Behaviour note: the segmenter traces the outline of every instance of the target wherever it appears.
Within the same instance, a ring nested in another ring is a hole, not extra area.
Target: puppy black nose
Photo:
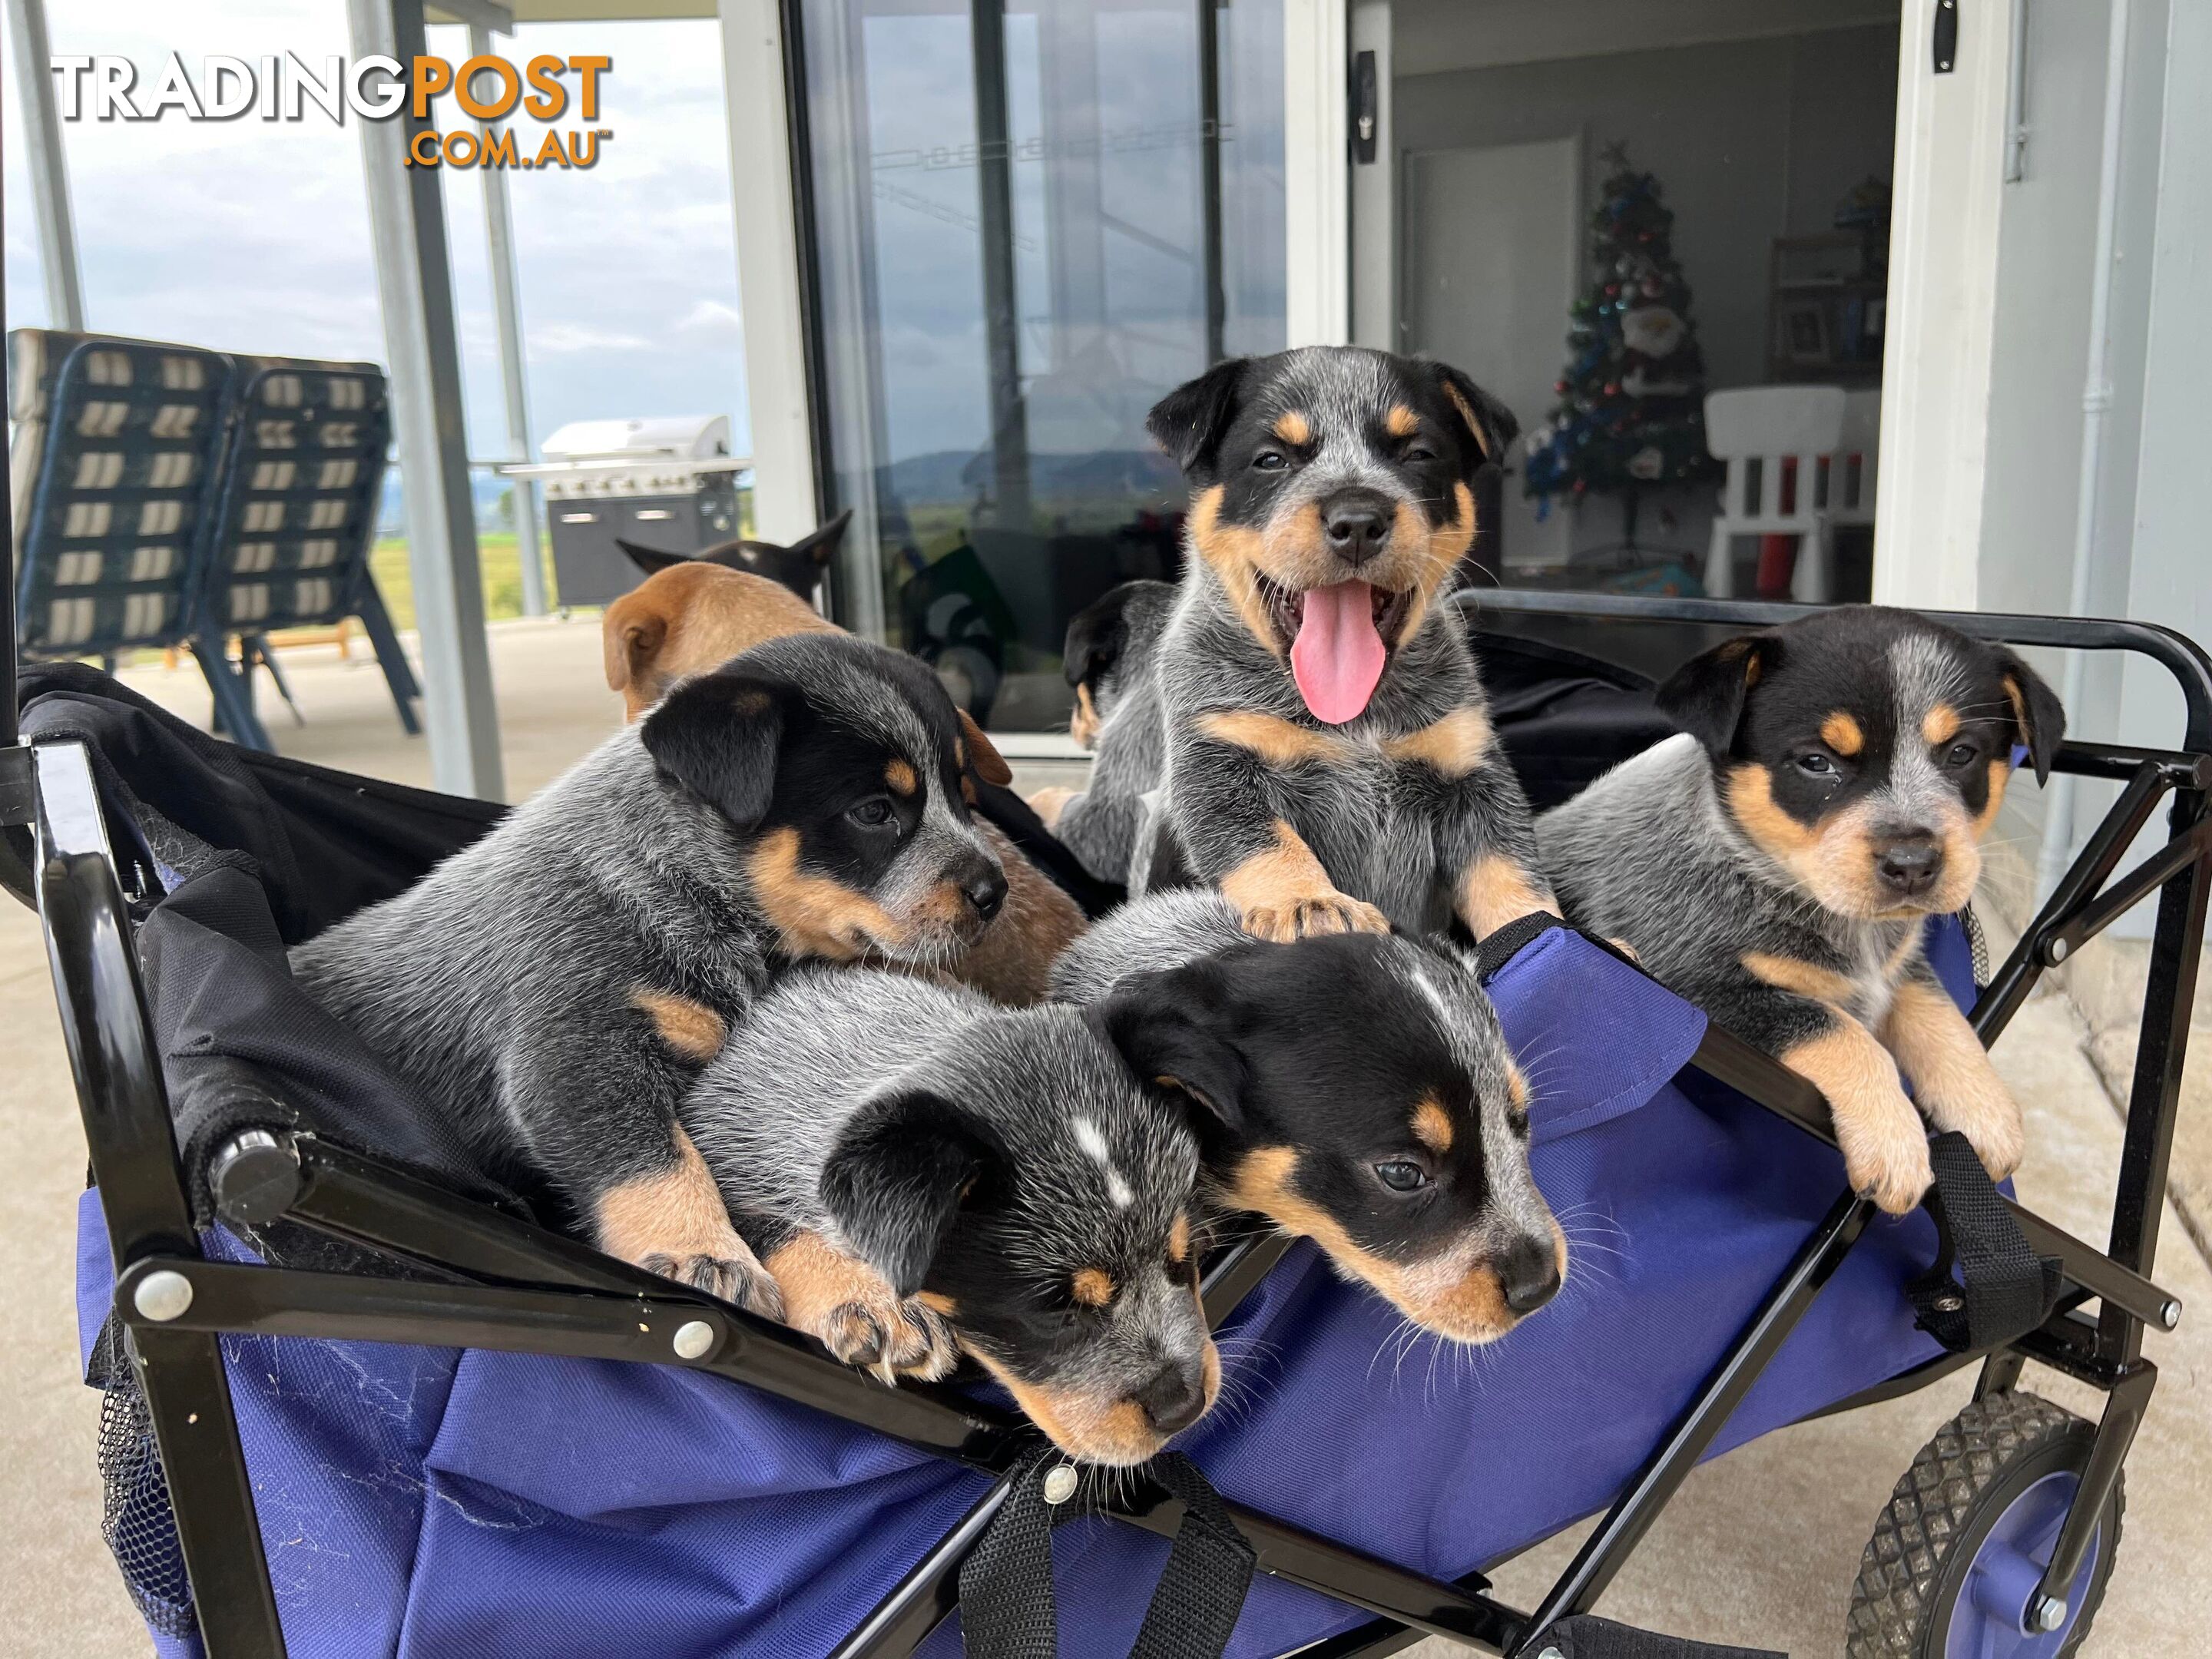
[[[1930,838],[1915,837],[1889,842],[1876,856],[1876,872],[1884,886],[1899,896],[1914,897],[1931,888],[1941,872],[1944,857],[1940,845]]]
[[[1393,518],[1389,507],[1378,499],[1363,494],[1339,498],[1325,504],[1322,509],[1324,537],[1332,552],[1355,567],[1368,561],[1381,551],[1389,537]]]
[[[1538,1310],[1553,1298],[1561,1286],[1556,1251],[1551,1239],[1529,1237],[1518,1240],[1506,1249],[1497,1264],[1505,1304],[1517,1316],[1525,1316]]]
[[[1152,1427],[1164,1434],[1172,1434],[1189,1425],[1203,1413],[1206,1403],[1201,1367],[1195,1360],[1186,1364],[1170,1361],[1133,1394]]]
[[[994,917],[1000,908],[1006,895],[1007,884],[1003,873],[998,869],[987,864],[980,865],[960,883],[963,896],[986,922]]]

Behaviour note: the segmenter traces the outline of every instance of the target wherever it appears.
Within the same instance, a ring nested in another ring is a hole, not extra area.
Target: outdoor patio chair
[[[198,348],[89,334],[24,328],[8,336],[16,567],[14,575],[21,652],[33,659],[100,656],[111,662],[125,650],[180,646],[188,636],[202,532],[216,492],[215,466],[232,368],[228,357]]]
[[[282,629],[333,625],[347,617],[359,617],[387,680],[404,728],[412,736],[421,729],[411,703],[421,694],[369,568],[369,556],[391,426],[385,375],[377,365],[244,356],[237,360],[236,384],[204,559],[191,623],[191,646],[212,685],[229,689],[231,708],[218,696],[218,712],[237,741],[264,750],[273,747],[252,708],[252,675],[257,663],[267,666],[289,702],[289,696],[267,645],[267,635]],[[239,665],[234,674],[223,642],[234,634],[241,641]]]

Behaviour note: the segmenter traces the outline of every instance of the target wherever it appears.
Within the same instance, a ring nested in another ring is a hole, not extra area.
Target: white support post
[[[1290,346],[1346,343],[1351,337],[1348,125],[1348,48],[1346,0],[1284,0],[1285,234],[1287,246],[1286,336]]]
[[[1873,597],[1877,603],[1933,609],[1977,608],[1999,252],[1999,221],[2008,143],[2012,17],[2005,5],[1962,7],[1954,69],[1940,74],[1933,70],[1930,46],[1938,0],[1903,0],[1901,23],[1893,210],[1887,296]]]
[[[52,73],[44,0],[8,0],[10,42],[15,62],[23,119],[27,164],[30,177],[50,327],[73,332],[84,331],[85,319],[80,267]]]
[[[524,463],[533,461],[526,400],[526,365],[507,170],[489,167],[479,171],[483,188],[490,283],[495,309],[511,459]],[[545,615],[548,606],[536,482],[526,478],[513,478],[510,484],[520,562],[523,611],[531,617]],[[471,56],[492,56],[491,31],[480,23],[470,27]],[[479,127],[489,140],[492,128],[484,122]]]
[[[818,501],[802,301],[801,269],[781,13],[777,0],[720,0],[738,280],[744,325],[747,399],[754,460],[753,516],[756,533],[770,541],[795,541],[817,526]],[[881,636],[882,584],[872,577],[873,549],[847,566],[848,619],[857,632]],[[859,568],[870,572],[870,580],[849,580]]]
[[[1370,163],[1350,162],[1348,249],[1352,343],[1394,352],[1403,348],[1399,313],[1400,161],[1394,136],[1393,0],[1353,0],[1348,47],[1353,58],[1364,51],[1376,53],[1375,160]]]
[[[406,148],[416,132],[432,127],[404,111],[387,120],[359,122],[406,511],[410,558],[434,781],[442,791],[502,799],[504,786],[469,473],[454,308],[438,168],[407,166]],[[405,63],[426,53],[423,0],[348,0],[354,55],[385,54]]]

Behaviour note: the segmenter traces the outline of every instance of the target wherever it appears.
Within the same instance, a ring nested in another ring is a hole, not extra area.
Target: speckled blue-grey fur
[[[1047,1389],[1071,1451],[1106,1461],[1131,1461],[1139,1454],[1085,1441],[1090,1422],[1142,1390],[1165,1364],[1194,1375],[1215,1363],[1195,1292],[1194,1264],[1172,1268],[1163,1251],[1194,1200],[1197,1145],[1178,1111],[1146,1088],[1082,1012],[1060,1005],[1006,1010],[963,988],[868,969],[793,969],[762,1000],[683,1103],[682,1116],[743,1230],[772,1261],[780,1239],[804,1230],[896,1283],[904,1271],[872,1243],[899,1224],[899,1216],[842,1208],[828,1195],[851,1188],[829,1178],[872,1115],[887,1102],[921,1093],[952,1105],[965,1133],[992,1150],[977,1180],[990,1195],[989,1261],[964,1261],[958,1306],[945,1315],[964,1346],[1012,1385]],[[1111,1274],[1112,1300],[1075,1320],[1020,1317],[1023,1298],[1068,1284],[1088,1267]],[[956,1221],[943,1249],[972,1252],[978,1234]],[[845,1198],[845,1204],[907,1204],[911,1194]],[[938,1289],[939,1261],[920,1277]],[[996,1293],[1007,1305],[987,1308],[978,1298]],[[1018,1324],[1039,1340],[1009,1334]]]

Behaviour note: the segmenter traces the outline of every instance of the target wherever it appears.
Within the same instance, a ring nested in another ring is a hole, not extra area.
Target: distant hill
[[[501,502],[511,487],[511,481],[495,475],[471,471],[471,478],[475,520],[479,530],[503,530],[511,528],[511,520],[501,512]],[[404,514],[399,468],[388,466],[384,476],[376,524],[376,534],[382,538],[404,535]]]

